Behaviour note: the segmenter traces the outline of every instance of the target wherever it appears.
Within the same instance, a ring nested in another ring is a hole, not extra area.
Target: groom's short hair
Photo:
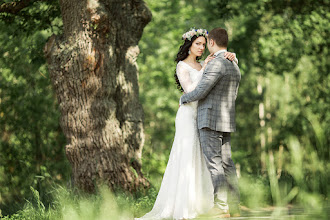
[[[221,47],[226,47],[227,49],[228,41],[228,35],[226,30],[222,28],[215,28],[209,32],[208,37],[209,39],[213,39],[218,46]]]

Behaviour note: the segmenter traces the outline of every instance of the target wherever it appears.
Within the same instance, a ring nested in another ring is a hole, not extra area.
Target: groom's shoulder
[[[215,58],[211,60],[208,64],[208,65],[216,67],[220,67],[223,63],[224,60],[220,57],[215,57]]]
[[[225,66],[226,60],[225,58],[221,56],[218,56],[216,57],[207,64],[209,64],[215,68],[221,68],[224,64]]]
[[[222,59],[217,57],[216,57],[213,59],[207,64],[206,69],[207,70],[210,72],[215,72],[220,71],[223,67],[224,63]]]
[[[213,61],[214,60],[217,65],[225,65],[229,60],[224,57],[225,56],[221,56],[217,55],[219,56],[215,57],[216,58],[211,61]]]
[[[224,68],[226,69],[231,68],[236,65],[238,67],[236,63],[233,61],[231,61],[223,56],[217,56],[216,59],[213,59],[217,61],[218,64],[219,62],[219,66],[220,65]]]

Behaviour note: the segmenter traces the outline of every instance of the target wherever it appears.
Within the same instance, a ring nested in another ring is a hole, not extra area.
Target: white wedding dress
[[[174,219],[191,219],[210,210],[213,206],[214,197],[213,194],[213,187],[210,174],[206,166],[200,145],[197,124],[197,101],[180,106],[177,112],[175,123],[176,128],[174,140],[169,159],[163,178],[159,192],[153,208],[149,213],[142,217],[136,219],[141,220]],[[177,64],[177,75],[184,90],[187,94],[195,88],[202,76],[202,70],[199,71],[182,61]]]

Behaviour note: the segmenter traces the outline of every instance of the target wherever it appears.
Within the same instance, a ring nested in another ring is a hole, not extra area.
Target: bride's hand
[[[213,55],[215,54],[213,53],[211,53],[211,54],[207,56],[207,57],[204,61],[203,67],[202,68],[204,69],[208,62],[215,58]]]
[[[225,58],[231,60],[229,61],[233,61],[236,57],[236,54],[234,53],[229,52],[225,52],[224,56]]]

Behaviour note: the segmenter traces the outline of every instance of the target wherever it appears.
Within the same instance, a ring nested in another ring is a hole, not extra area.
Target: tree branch
[[[0,7],[0,13],[7,12],[5,13],[16,14],[19,12],[23,9],[27,7],[32,0],[21,0],[21,1],[14,2],[16,1],[1,4]]]

